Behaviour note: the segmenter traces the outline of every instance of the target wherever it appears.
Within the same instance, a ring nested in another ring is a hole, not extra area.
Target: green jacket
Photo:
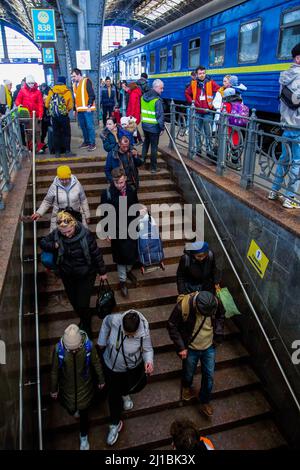
[[[74,414],[78,410],[86,410],[90,405],[93,398],[96,384],[104,384],[104,378],[100,361],[95,348],[93,344],[91,352],[91,359],[88,371],[87,379],[83,378],[86,370],[86,352],[84,346],[75,354],[65,351],[65,355],[61,369],[59,366],[58,354],[56,348],[53,353],[51,376],[51,392],[54,393],[58,391],[58,396],[62,406],[68,410],[70,414]]]

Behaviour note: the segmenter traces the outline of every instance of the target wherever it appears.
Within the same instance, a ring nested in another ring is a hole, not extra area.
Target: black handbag
[[[145,372],[145,365],[143,360],[142,362],[132,369],[127,369],[127,393],[130,394],[134,394],[140,392],[147,384],[147,376]]]
[[[116,303],[114,292],[110,286],[107,280],[106,281],[107,285],[105,285],[105,281],[100,281],[100,282],[96,304],[96,312],[98,316],[100,319],[104,319],[108,314],[112,313],[113,308],[115,307]]]

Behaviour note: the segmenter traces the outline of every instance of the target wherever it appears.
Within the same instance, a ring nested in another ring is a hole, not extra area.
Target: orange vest
[[[205,86],[206,96],[207,101],[209,109],[213,109],[213,92],[212,81],[208,81]]]
[[[211,440],[205,437],[200,437],[200,441],[202,441],[206,447],[208,451],[209,450],[215,450],[214,447],[214,446],[211,441]]]
[[[79,112],[84,112],[88,110],[86,109],[90,109],[93,111],[97,110],[96,109],[95,102],[88,108],[88,96],[86,82],[87,82],[87,78],[83,78],[79,83],[77,87],[75,83],[74,82],[73,89],[75,99],[76,111]]]
[[[197,92],[197,80],[191,80],[191,84],[190,84],[192,92],[192,98],[194,102],[196,100]]]

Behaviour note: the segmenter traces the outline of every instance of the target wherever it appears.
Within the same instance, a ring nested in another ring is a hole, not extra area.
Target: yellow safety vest
[[[155,105],[159,98],[155,98],[150,101],[145,101],[143,97],[141,99],[141,119],[142,123],[146,123],[153,124],[153,125],[158,124],[158,122],[156,118]]]

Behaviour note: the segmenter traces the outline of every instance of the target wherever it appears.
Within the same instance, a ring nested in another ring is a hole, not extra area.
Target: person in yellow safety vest
[[[74,68],[72,71],[71,77],[73,82],[73,89],[75,101],[75,105],[78,121],[83,133],[83,142],[79,148],[86,148],[90,151],[94,151],[96,148],[95,142],[94,111],[96,110],[95,101],[95,94],[91,80],[87,77],[83,77],[80,69]]]
[[[197,151],[200,151],[200,136],[203,128],[204,131],[206,144],[206,151],[210,152],[212,147],[211,143],[212,131],[211,127],[214,116],[214,114],[208,111],[214,110],[213,101],[215,93],[219,90],[220,86],[206,74],[206,68],[200,65],[196,70],[197,80],[197,90],[196,94],[191,85],[185,89],[185,93],[186,101],[190,104],[194,101],[196,108],[196,141]]]
[[[142,151],[142,160],[145,162],[150,144],[151,144],[151,173],[156,173],[160,170],[157,167],[157,154],[159,138],[164,130],[164,115],[163,102],[160,96],[163,92],[164,86],[163,82],[157,78],[153,83],[152,89],[144,94],[141,99],[141,117],[142,127],[144,134],[144,141]]]
[[[172,438],[172,444],[173,448],[180,452],[187,453],[193,453],[212,450],[215,450],[214,446],[212,442],[209,438],[201,436],[197,427],[195,423],[187,419],[180,419],[174,421],[171,425],[170,429],[170,433]]]

